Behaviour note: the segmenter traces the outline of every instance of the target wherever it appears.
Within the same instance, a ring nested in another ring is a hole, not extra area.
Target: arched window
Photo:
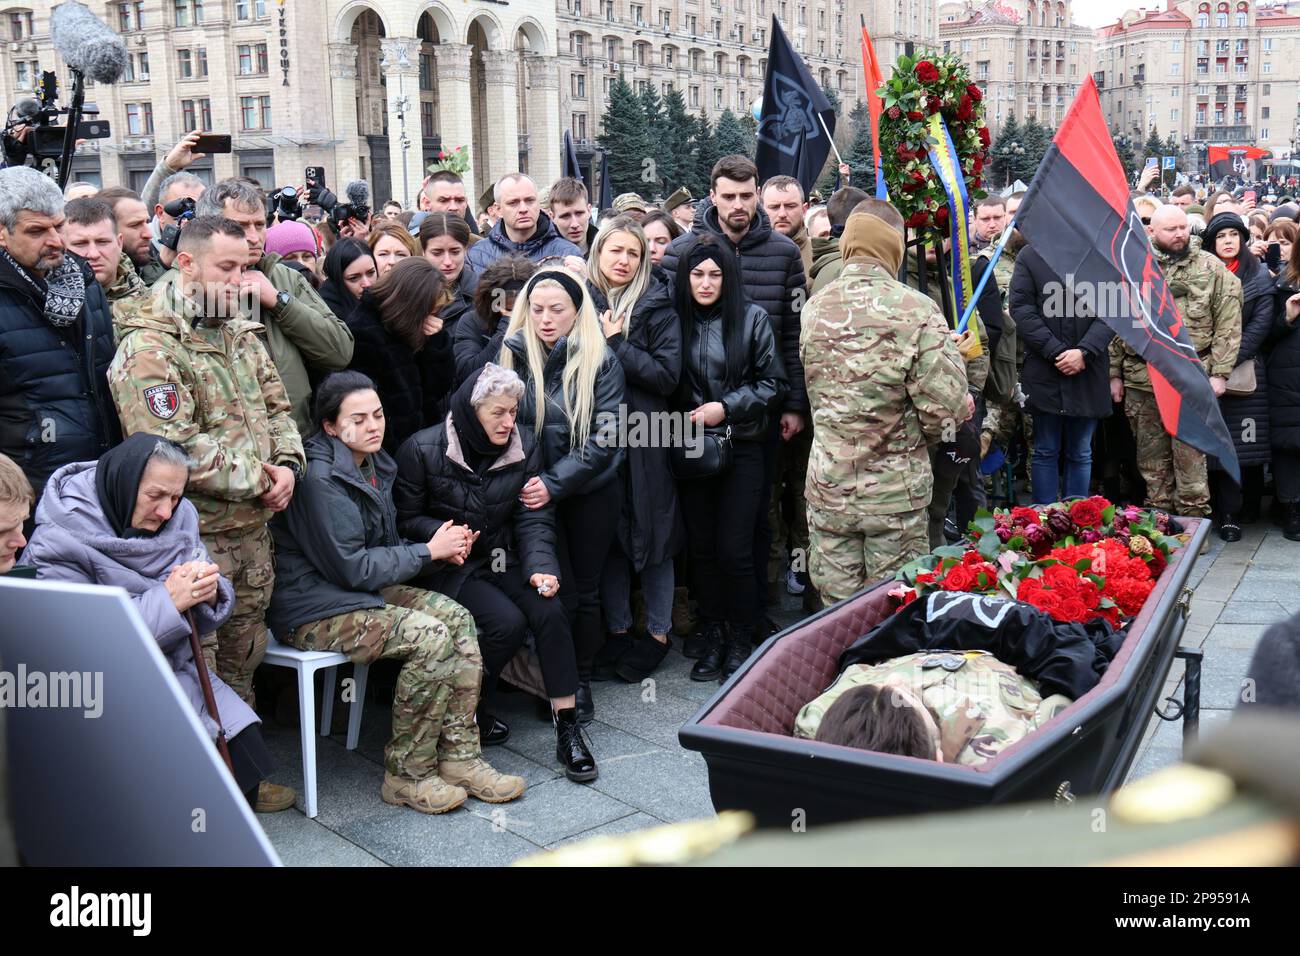
[[[1206,29],[1209,25],[1209,15],[1203,12],[1197,14],[1196,23],[1197,28]]]

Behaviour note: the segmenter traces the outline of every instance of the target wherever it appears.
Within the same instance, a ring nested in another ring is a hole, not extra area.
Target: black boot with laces
[[[575,708],[567,708],[555,712],[554,718],[556,733],[557,747],[556,751],[557,759],[564,767],[566,776],[572,781],[585,783],[597,780],[598,772],[595,761],[588,746]]]

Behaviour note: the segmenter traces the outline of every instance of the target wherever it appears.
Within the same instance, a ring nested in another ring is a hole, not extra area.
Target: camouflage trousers
[[[232,584],[234,593],[234,609],[225,624],[204,639],[204,655],[209,668],[216,673],[251,707],[256,707],[252,683],[253,673],[264,657],[268,633],[265,621],[274,583],[274,571],[271,535],[266,525],[251,529],[238,532],[203,535],[203,541],[212,561]]]
[[[1192,447],[1171,437],[1164,428],[1153,393],[1127,387],[1124,394],[1124,408],[1134,436],[1137,466],[1147,486],[1146,506],[1185,516],[1207,516],[1210,512],[1210,496],[1206,457]]]
[[[810,540],[810,573],[813,584],[827,604],[849,597],[868,585],[893,574],[904,565],[929,552],[926,509],[887,515],[870,515],[824,511],[808,506],[808,517]]]
[[[769,525],[771,532],[767,577],[769,583],[776,582],[785,560],[792,552],[799,551],[806,556],[809,545],[809,534],[805,496],[806,477],[812,442],[812,429],[807,427],[788,442],[782,441],[778,448],[777,474],[773,482],[769,510]],[[790,521],[786,522],[783,517],[783,499],[788,496],[791,500]],[[806,568],[806,559],[801,566]]]
[[[355,663],[370,663],[380,658],[402,660],[392,707],[392,734],[385,751],[385,770],[398,777],[420,780],[436,774],[439,761],[471,761],[481,753],[475,715],[483,666],[474,621],[468,610],[442,594],[402,585],[381,589],[386,606],[350,612],[300,626],[281,640],[303,650],[330,650],[345,654]]]

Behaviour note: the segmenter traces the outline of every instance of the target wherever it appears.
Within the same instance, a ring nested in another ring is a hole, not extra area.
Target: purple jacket
[[[96,489],[96,462],[66,464],[51,476],[36,511],[36,528],[23,555],[23,563],[36,566],[39,579],[120,587],[125,590],[171,666],[182,689],[210,736],[216,736],[216,724],[207,713],[189,641],[189,627],[185,617],[176,609],[164,584],[173,567],[194,560],[210,560],[199,536],[197,511],[189,501],[182,499],[168,524],[153,538],[119,538],[113,532],[101,508]],[[252,709],[214,673],[210,673],[214,697],[229,739],[258,720]],[[219,581],[217,606],[198,604],[193,610],[201,636],[216,630],[232,611],[234,601],[232,585],[223,577]]]

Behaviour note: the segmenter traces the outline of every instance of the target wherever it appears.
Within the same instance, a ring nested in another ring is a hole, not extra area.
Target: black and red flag
[[[1090,75],[1081,87],[1015,215],[1017,227],[1056,274],[1077,292],[1090,286],[1102,320],[1145,360],[1165,430],[1176,438],[1221,462],[1223,468],[1239,483],[1240,474],[1234,447],[1207,377],[1150,246],[1143,223],[1131,203],[1127,181],[1102,114],[1096,87]]]
[[[1243,180],[1255,179],[1256,163],[1261,160],[1271,158],[1272,154],[1269,150],[1251,146],[1237,145],[1239,146],[1209,146],[1207,152],[1207,161],[1212,176],[1217,180],[1231,175]]]

